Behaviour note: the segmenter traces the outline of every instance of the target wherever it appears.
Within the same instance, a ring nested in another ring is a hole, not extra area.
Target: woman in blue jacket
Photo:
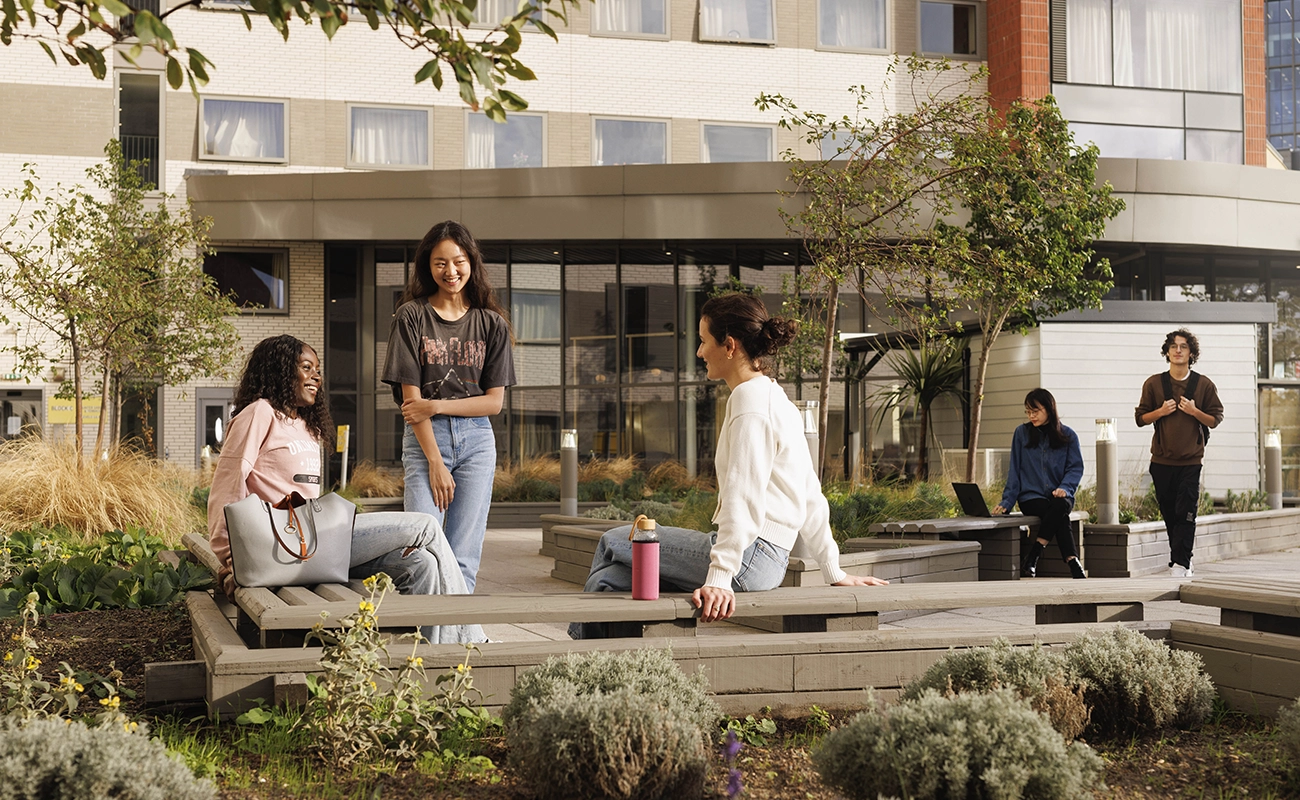
[[[992,513],[1005,513],[1018,503],[1023,514],[1039,517],[1041,521],[1037,537],[1022,558],[1021,577],[1035,577],[1038,560],[1045,546],[1055,537],[1073,578],[1087,578],[1078,557],[1069,518],[1074,502],[1074,495],[1083,476],[1084,468],[1078,437],[1072,429],[1060,423],[1053,394],[1042,388],[1035,388],[1027,394],[1024,405],[1028,422],[1019,426],[1014,432],[1010,456],[1010,467],[1002,500]]]

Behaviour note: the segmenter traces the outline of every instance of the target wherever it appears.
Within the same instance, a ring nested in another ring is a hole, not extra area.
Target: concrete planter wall
[[[1212,514],[1198,518],[1194,555],[1194,564],[1203,564],[1235,557],[1300,547],[1300,509],[1289,509],[1229,514]],[[1087,557],[1085,564],[1091,577],[1133,577],[1159,574],[1168,570],[1169,546],[1163,521],[1113,525],[1084,524]]]
[[[559,512],[559,502],[493,502],[490,508],[487,522],[488,528],[526,528],[540,525],[541,515]],[[391,498],[364,498],[360,501],[365,511],[403,511],[402,497]],[[579,502],[578,508],[581,513],[591,509],[605,507],[608,502]]]

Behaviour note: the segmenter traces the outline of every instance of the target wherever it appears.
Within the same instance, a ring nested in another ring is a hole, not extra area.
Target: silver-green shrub
[[[0,800],[212,800],[217,794],[211,783],[196,778],[183,763],[168,756],[162,744],[143,735],[126,732],[116,726],[89,728],[81,723],[55,718],[31,720],[23,725],[10,718],[0,721]]]
[[[511,764],[541,799],[567,796],[580,786],[584,796],[603,796],[625,800],[695,797],[702,793],[708,744],[721,712],[709,695],[704,674],[685,675],[667,650],[644,649],[625,653],[594,652],[554,658],[520,676],[502,713]]]
[[[1085,700],[1092,710],[1089,731],[1106,734],[1125,734],[1168,727],[1192,728],[1201,725],[1211,713],[1217,693],[1198,654],[1174,649],[1127,628],[1120,627],[1106,633],[1085,635],[1064,649],[1068,666],[1086,682]]]
[[[507,727],[507,742],[511,762],[540,800],[567,798],[577,795],[625,800],[673,800],[702,796],[707,761],[704,736],[691,720],[668,712],[656,699],[629,687],[607,693],[561,694],[539,701],[531,701],[526,724]]]
[[[1067,743],[1045,718],[1009,689],[945,696],[930,688],[912,700],[904,701],[884,712],[874,707],[854,718],[849,724],[827,735],[813,754],[814,764],[824,781],[855,799],[874,800],[882,795],[917,799],[950,798],[1072,800],[1092,797],[1092,789],[1102,787],[1102,761],[1085,743]]]
[[[612,504],[606,506],[590,509],[580,515],[585,518],[604,520],[625,520],[630,522],[635,519],[635,515],[629,511]]]
[[[1277,737],[1290,772],[1289,776],[1293,782],[1300,783],[1300,699],[1297,702],[1279,709],[1277,720]]]
[[[928,688],[943,694],[990,691],[1001,688],[1009,688],[1028,701],[1035,710],[1045,715],[1056,729],[1068,740],[1076,739],[1088,725],[1089,710],[1084,701],[1084,683],[1070,671],[1064,656],[1059,652],[1046,649],[1037,643],[1030,647],[1016,647],[1004,639],[997,639],[992,646],[950,651],[904,689],[901,700],[915,700]]]
[[[522,674],[511,693],[511,699],[502,712],[503,721],[508,727],[525,715],[533,702],[544,702],[553,697],[571,694],[611,693],[626,687],[652,698],[671,715],[686,718],[703,731],[712,731],[722,713],[711,697],[707,679],[701,671],[689,676],[678,667],[668,649],[641,649],[622,653],[600,651],[567,654],[562,657],[552,657],[543,664]]]

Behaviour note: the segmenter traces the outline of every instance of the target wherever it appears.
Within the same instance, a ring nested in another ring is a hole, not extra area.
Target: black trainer
[[[1024,578],[1032,578],[1036,577],[1036,568],[1038,560],[1044,549],[1044,545],[1036,539],[1033,539],[1028,549],[1023,556],[1020,571],[1020,576]]]
[[[1073,579],[1084,579],[1087,577],[1078,557],[1067,562]]]

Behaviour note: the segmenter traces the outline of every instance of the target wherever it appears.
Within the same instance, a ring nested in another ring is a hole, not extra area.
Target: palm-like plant
[[[931,433],[930,412],[933,404],[944,397],[960,398],[966,369],[963,357],[965,340],[946,338],[920,341],[919,347],[893,350],[885,360],[901,382],[875,394],[880,404],[875,417],[878,425],[893,409],[920,415],[921,438],[918,455],[918,477],[922,480],[928,479],[928,444]]]

